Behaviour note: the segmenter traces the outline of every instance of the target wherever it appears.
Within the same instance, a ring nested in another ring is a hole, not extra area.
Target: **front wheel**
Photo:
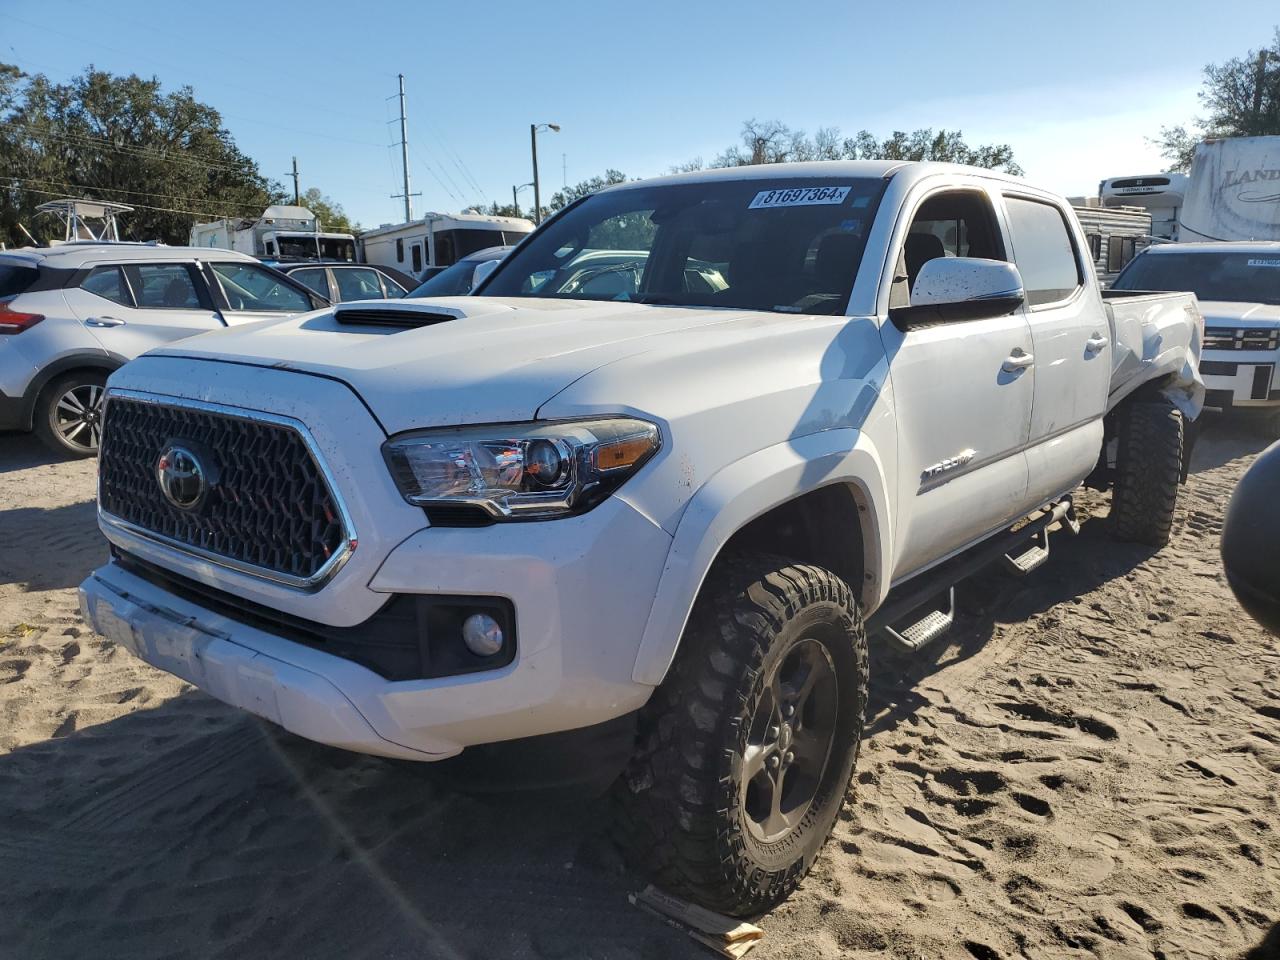
[[[97,455],[101,438],[101,419],[106,379],[106,374],[93,371],[84,371],[63,376],[50,383],[41,394],[35,410],[35,432],[48,447],[65,456],[88,457]]]
[[[1118,422],[1118,441],[1111,513],[1112,531],[1118,539],[1161,547],[1169,543],[1183,465],[1184,421],[1181,413],[1168,400],[1160,399],[1129,402],[1116,411]]]
[[[868,684],[868,652],[863,622],[849,586],[827,569],[765,557],[725,560],[708,580],[695,607],[672,669],[642,713],[637,752],[618,787],[620,842],[632,862],[670,892],[729,915],[744,916],[766,911],[787,897],[808,872],[829,835],[844,800],[861,739]]]

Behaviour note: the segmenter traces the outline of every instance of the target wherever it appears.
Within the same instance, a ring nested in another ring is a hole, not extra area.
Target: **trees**
[[[1160,136],[1155,141],[1161,148],[1171,171],[1189,172],[1196,144],[1209,138],[1280,135],[1280,28],[1277,28],[1269,45],[1219,64],[1210,64],[1204,68],[1204,83],[1198,96],[1208,115],[1196,121],[1197,126],[1178,125],[1162,128]]]
[[[896,131],[884,141],[877,140],[869,131],[863,130],[850,137],[843,137],[837,127],[819,128],[811,137],[776,120],[762,122],[754,119],[744,122],[740,143],[728,148],[717,156],[711,166],[718,167],[814,160],[865,159],[926,160],[954,162],[999,169],[1012,174],[1021,174],[1022,170],[1014,160],[1012,147],[1007,144],[968,145],[959,130],[923,128],[910,133]]]
[[[263,176],[255,163],[238,149],[216,110],[196,100],[189,86],[165,94],[158,79],[113,75],[91,67],[65,84],[55,84],[42,75],[27,75],[11,65],[0,64],[0,240],[19,246],[28,242],[17,224],[24,224],[39,240],[56,236],[52,222],[34,211],[39,203],[61,196],[84,197],[125,203],[136,209],[121,222],[122,238],[187,243],[192,220],[259,216],[266,205],[286,199],[280,187]]]
[[[357,233],[362,229],[358,224],[352,224],[341,205],[322,193],[318,188],[312,187],[303,192],[300,198],[301,204],[315,214],[319,222],[319,229],[326,232]]]

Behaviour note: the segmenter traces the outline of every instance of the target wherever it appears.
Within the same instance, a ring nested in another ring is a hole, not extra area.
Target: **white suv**
[[[0,254],[0,429],[33,430],[58,452],[76,457],[96,454],[100,437],[100,408],[106,376],[126,362],[155,347],[199,333],[251,321],[288,316],[324,306],[328,303],[300,284],[242,254],[230,251],[117,243],[73,243],[47,248],[27,248]]]

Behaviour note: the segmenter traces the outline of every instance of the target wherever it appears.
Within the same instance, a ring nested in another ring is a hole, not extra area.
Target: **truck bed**
[[[1198,370],[1203,330],[1203,323],[1194,293],[1180,293],[1104,290],[1102,294],[1110,328],[1112,351],[1112,372],[1107,411],[1146,383],[1165,380],[1163,392],[1187,418],[1195,419],[1203,408],[1204,386]]]

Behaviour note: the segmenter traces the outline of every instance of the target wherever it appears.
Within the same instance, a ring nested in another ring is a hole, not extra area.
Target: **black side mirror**
[[[1221,541],[1221,550],[1228,582],[1243,608],[1261,624],[1273,633],[1280,634],[1280,442],[1264,452],[1242,477],[1228,505]]]

